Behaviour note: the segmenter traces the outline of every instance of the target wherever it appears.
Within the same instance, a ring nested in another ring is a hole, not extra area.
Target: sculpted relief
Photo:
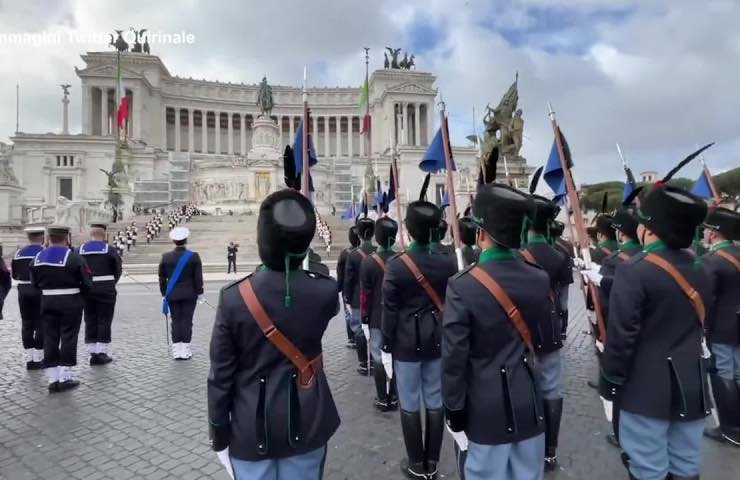
[[[246,178],[233,178],[231,179],[216,179],[210,180],[198,179],[193,182],[193,189],[192,194],[194,203],[202,205],[207,204],[238,201],[246,201],[249,193]]]

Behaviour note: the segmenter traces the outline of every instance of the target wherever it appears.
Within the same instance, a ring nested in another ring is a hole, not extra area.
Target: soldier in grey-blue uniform
[[[327,275],[300,269],[316,229],[316,218],[312,204],[295,190],[285,189],[269,195],[261,205],[258,218],[258,251],[263,264],[254,274],[224,287],[221,291],[210,346],[211,365],[207,384],[210,437],[212,448],[236,480],[272,480],[321,479],[329,440],[339,427],[340,419],[323,369],[322,354],[322,339],[330,321],[339,311],[336,281]]]
[[[344,277],[347,259],[349,254],[353,249],[358,247],[360,243],[360,239],[357,235],[356,226],[352,226],[348,232],[348,239],[351,245],[341,251],[337,261],[337,277],[338,289],[341,297],[344,299],[342,292],[344,284]],[[355,336],[351,327],[351,313],[350,304],[343,302],[343,308],[345,315],[345,325],[348,339],[347,348],[356,348]]]
[[[523,221],[533,215],[533,202],[527,195],[503,184],[488,184],[481,187],[474,201],[473,214],[479,227],[477,236],[481,251],[478,262],[452,278],[448,284],[444,315],[442,367],[442,392],[449,430],[456,432],[456,441],[469,444],[463,472],[466,480],[540,480],[544,477],[545,435],[545,415],[543,402],[535,380],[534,333],[539,326],[551,319],[550,281],[547,274],[540,266],[524,261],[516,251],[520,246]]]
[[[710,211],[704,223],[704,240],[710,251],[703,256],[702,263],[712,279],[712,295],[715,301],[707,313],[706,334],[713,358],[714,367],[709,376],[719,418],[719,426],[706,432],[709,437],[740,447],[740,248],[732,242],[740,239],[740,214],[725,208],[715,208]]]
[[[599,391],[603,398],[612,401],[619,412],[618,434],[631,477],[642,480],[683,479],[699,479],[701,467],[702,431],[710,406],[702,353],[702,339],[705,308],[711,308],[710,277],[695,265],[695,258],[686,248],[691,245],[695,230],[702,224],[707,212],[705,201],[688,192],[662,183],[652,187],[642,197],[637,212],[639,223],[637,234],[644,250],[617,267],[609,300],[609,319],[604,353],[602,358]]]
[[[448,279],[457,271],[452,257],[431,252],[431,243],[440,224],[441,212],[437,206],[424,200],[428,177],[419,200],[409,204],[404,224],[413,241],[403,253],[388,259],[383,284],[381,329],[384,339],[381,356],[388,378],[395,376],[400,405],[401,426],[408,457],[401,461],[401,469],[404,475],[413,479],[436,479],[444,426],[444,414],[441,395],[441,332],[443,302]],[[425,428],[422,436],[421,408],[423,404],[425,411]]]

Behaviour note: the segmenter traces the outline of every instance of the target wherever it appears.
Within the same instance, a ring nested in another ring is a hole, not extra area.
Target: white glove
[[[578,268],[581,269],[585,268],[585,264],[584,260],[579,257],[575,257],[573,260],[574,265]]]
[[[604,352],[604,347],[603,343],[598,340],[595,340],[595,344],[598,351],[603,354]]]
[[[392,354],[381,351],[381,360],[387,376],[389,380],[393,377],[393,367]]]
[[[702,358],[707,359],[711,357],[712,355],[711,351],[708,349],[705,338],[702,338],[701,347],[702,345]]]
[[[464,431],[456,432],[452,431],[448,426],[446,426],[447,430],[451,435],[457,445],[461,451],[467,451],[468,447],[468,439],[466,434]]]
[[[612,422],[613,414],[613,402],[602,397],[600,397],[603,407],[606,419],[610,423]]]
[[[197,303],[199,304],[203,304],[205,301],[205,296],[203,294],[199,294],[197,298]]]
[[[582,270],[581,273],[587,281],[591,282],[598,286],[600,286],[601,281],[603,277],[598,271],[593,268],[589,270]]]
[[[365,324],[361,324],[362,330],[367,341],[369,342],[370,338],[370,330],[369,325]]]
[[[229,476],[232,480],[235,478],[234,475],[229,455],[229,449],[228,447],[222,451],[216,452],[218,458],[220,462],[225,468]]]

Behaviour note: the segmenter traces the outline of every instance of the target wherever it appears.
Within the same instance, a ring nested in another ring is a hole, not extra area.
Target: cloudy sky
[[[153,52],[161,56],[172,74],[224,81],[256,82],[266,74],[272,83],[300,85],[303,65],[308,65],[310,85],[360,85],[364,75],[364,45],[371,48],[371,67],[381,67],[384,46],[398,46],[416,53],[418,70],[433,72],[450,111],[453,142],[461,146],[473,128],[473,108],[479,133],[481,112],[487,103],[496,104],[518,71],[520,80],[520,106],[524,109],[525,137],[523,152],[531,165],[545,162],[553,136],[547,116],[547,101],[551,101],[574,154],[577,181],[591,182],[624,177],[614,145],[619,141],[635,172],[652,168],[662,173],[698,144],[718,142],[705,156],[712,172],[740,166],[740,3],[734,0],[623,0],[615,3],[604,0],[385,0],[363,1],[346,0],[118,1],[0,0],[0,141],[7,141],[15,129],[15,84],[21,84],[20,130],[28,132],[59,131],[61,122],[60,83],[72,83],[71,130],[80,131],[80,91],[73,67],[82,67],[81,52],[107,49],[105,42],[67,41],[69,34],[89,35],[132,26],[169,33],[185,32],[194,35],[193,45],[152,45]],[[2,33],[58,33],[63,41],[16,45],[2,42]],[[698,176],[699,163],[681,173],[689,177]]]

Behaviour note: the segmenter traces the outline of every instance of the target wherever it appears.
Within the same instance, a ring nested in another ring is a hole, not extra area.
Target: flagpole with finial
[[[303,76],[303,87],[302,98],[303,102],[302,139],[302,165],[301,188],[302,193],[307,199],[311,200],[310,193],[310,184],[309,180],[310,172],[309,156],[308,133],[308,120],[309,116],[308,109],[307,78],[307,67],[304,65]],[[303,261],[303,270],[309,270],[310,255],[308,251]]]
[[[446,110],[446,106],[440,95],[440,125],[442,136],[442,140],[444,153],[448,196],[450,197],[451,221],[453,229],[455,250],[459,272],[462,271],[465,267],[461,246],[460,232],[457,214],[457,208],[453,177],[452,175],[453,171]]]
[[[403,221],[401,207],[401,199],[399,191],[399,180],[397,162],[397,153],[398,145],[393,146],[392,142],[392,138],[389,133],[389,142],[391,145],[391,160],[394,188],[394,192],[396,207],[396,211],[398,227],[398,236],[400,239],[401,246],[405,251],[406,244],[403,232]]]
[[[574,228],[577,238],[575,239],[580,249],[580,253],[587,269],[591,269],[592,263],[590,254],[588,236],[581,206],[565,153],[559,126],[556,120],[555,114],[549,101],[548,103],[548,113],[552,126],[558,153],[566,185],[566,194],[568,202],[573,215],[573,220],[568,214],[568,220],[575,223]],[[590,292],[596,317],[599,336],[599,340],[604,346],[606,342],[606,328],[602,313],[600,298],[598,290],[593,283],[587,282],[588,291]],[[586,292],[584,289],[584,296]]]

